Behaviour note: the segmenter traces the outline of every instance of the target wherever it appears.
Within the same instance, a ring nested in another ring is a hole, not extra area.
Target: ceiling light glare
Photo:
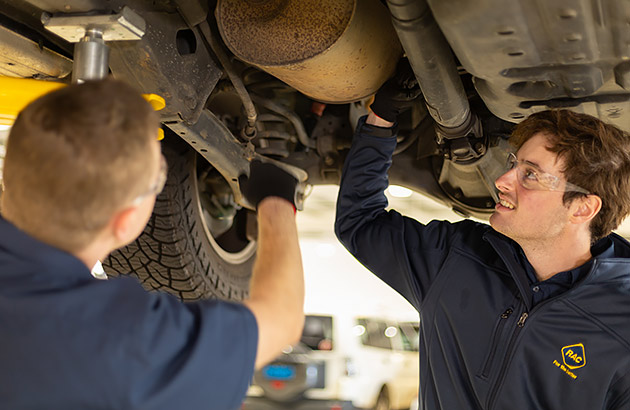
[[[352,329],[352,334],[353,332],[354,336],[362,336],[366,331],[365,327],[361,325],[355,325]]]
[[[398,331],[395,327],[391,326],[387,328],[384,333],[386,337],[391,338],[395,336],[398,332]]]
[[[413,192],[409,189],[401,186],[394,185],[390,185],[387,190],[390,195],[397,198],[407,198],[411,196]]]

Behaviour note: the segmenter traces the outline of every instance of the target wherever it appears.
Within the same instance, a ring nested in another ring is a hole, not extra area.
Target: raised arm
[[[300,338],[304,321],[303,307],[304,301],[304,286],[302,262],[298,241],[294,210],[292,204],[278,197],[267,197],[258,206],[258,253],[253,272],[249,298],[243,302],[253,313],[257,320],[259,329],[259,339],[255,366],[258,368],[275,358],[285,346],[297,343]]]
[[[374,112],[362,118],[357,126],[352,145],[343,168],[337,205],[335,233],[344,246],[364,265],[418,308],[446,257],[455,228],[449,223],[436,221],[424,225],[395,211],[385,211],[388,204],[384,191],[388,188],[388,174],[396,144],[396,117],[405,104],[410,104],[404,97],[410,92],[399,88],[406,82],[400,78],[393,78],[380,89],[372,106]]]
[[[303,305],[304,301],[304,289],[303,270],[296,228],[294,199],[297,180],[291,175],[270,163],[252,162],[249,179],[241,179],[241,187],[246,198],[257,207],[258,227],[258,250],[252,276],[249,297],[243,302],[253,313],[257,321],[259,338],[255,366],[259,368],[279,355],[283,347],[297,343],[300,338],[304,321]]]

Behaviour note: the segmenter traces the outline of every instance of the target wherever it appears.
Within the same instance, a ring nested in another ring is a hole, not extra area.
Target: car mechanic
[[[412,78],[402,70],[378,91],[370,113],[359,121],[342,175],[335,228],[339,240],[364,265],[403,296],[420,312],[420,373],[419,404],[422,409],[466,410],[471,409],[629,409],[630,405],[630,248],[628,241],[612,232],[630,212],[630,138],[626,133],[591,116],[564,110],[545,111],[533,114],[516,126],[509,140],[516,150],[508,157],[508,168],[495,182],[500,197],[488,225],[467,220],[456,223],[435,220],[425,224],[388,210],[384,192],[388,185],[388,173],[396,143],[397,116],[415,96]]]
[[[239,408],[255,369],[274,358],[284,346],[299,340],[303,323],[303,273],[295,223],[294,193],[297,179],[271,164],[252,162],[249,178],[242,178],[244,196],[258,209],[258,256],[254,266],[250,294],[242,303],[206,300],[183,304],[172,295],[146,292],[134,277],[95,280],[89,269],[115,249],[129,244],[141,233],[151,215],[156,199],[167,179],[166,165],[157,137],[160,125],[158,116],[140,94],[120,81],[108,79],[67,86],[35,100],[20,113],[9,134],[4,165],[0,248],[0,407],[11,409],[233,409]]]

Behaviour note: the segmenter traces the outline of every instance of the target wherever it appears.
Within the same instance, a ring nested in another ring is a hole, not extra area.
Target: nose
[[[513,190],[516,182],[516,168],[509,170],[503,174],[495,180],[495,185],[498,190],[502,192],[508,192]]]

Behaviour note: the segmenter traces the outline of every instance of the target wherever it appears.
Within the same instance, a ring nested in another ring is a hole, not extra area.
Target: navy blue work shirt
[[[206,301],[184,304],[171,295],[146,292],[134,278],[128,277],[100,280],[93,278],[86,266],[73,256],[36,240],[22,232],[0,217],[0,409],[192,409],[233,410],[239,407],[253,374],[258,334],[257,322],[251,312],[245,305],[216,301]]]
[[[610,258],[614,257],[614,244],[610,238],[606,237],[601,239],[591,246],[591,251],[592,259],[581,265],[571,270],[560,272],[546,280],[542,281],[538,280],[534,269],[519,245],[514,242],[515,251],[524,266],[530,286],[533,307],[544,301],[559,295],[573,287],[579,281],[585,277],[592,268],[594,258]]]

